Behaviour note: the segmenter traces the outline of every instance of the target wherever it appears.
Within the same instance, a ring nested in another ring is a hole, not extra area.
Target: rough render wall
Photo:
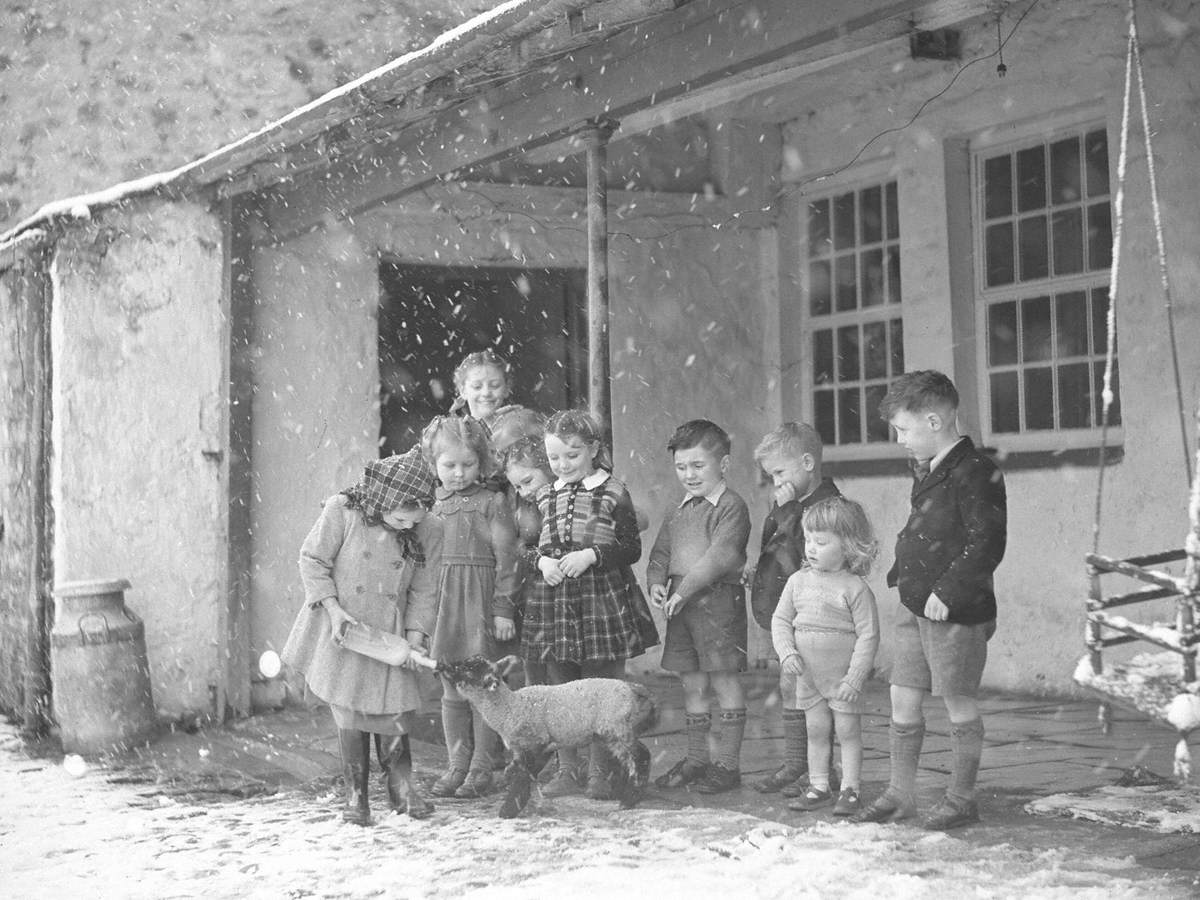
[[[254,562],[252,598],[255,650],[281,646],[303,597],[296,566],[297,551],[325,496],[353,482],[364,460],[375,455],[378,430],[378,376],[376,368],[377,265],[379,252],[410,263],[461,265],[585,266],[586,246],[579,220],[546,218],[541,226],[503,211],[470,207],[465,230],[455,219],[429,212],[429,204],[387,207],[357,218],[354,227],[321,230],[280,248],[258,250],[254,264],[260,299],[254,430],[255,495],[253,500]],[[664,446],[674,426],[689,417],[708,416],[728,428],[736,441],[731,483],[751,501],[756,488],[752,450],[763,427],[760,355],[764,339],[759,307],[756,243],[750,235],[731,230],[715,235],[692,216],[648,220],[632,209],[622,216],[619,231],[643,237],[615,236],[609,249],[615,467],[651,520],[643,537],[644,557],[635,567],[640,578],[665,505],[675,501],[680,491]],[[532,188],[523,211],[554,206]],[[630,669],[654,666],[659,658],[658,648],[638,660]],[[656,235],[684,225],[665,240]]]
[[[57,582],[114,577],[128,578],[127,606],[144,620],[155,705],[168,716],[211,710],[211,685],[221,684],[219,625],[226,592],[226,498],[220,461],[203,453],[222,450],[226,388],[222,359],[227,342],[222,306],[222,238],[218,220],[204,208],[182,203],[149,203],[128,212],[108,211],[102,220],[70,232],[61,240],[53,263],[54,295],[52,342],[54,363],[52,488],[56,518],[53,555]]]
[[[954,372],[946,248],[946,203],[966,203],[966,197],[946,197],[944,142],[1090,105],[1109,122],[1111,167],[1115,179],[1124,73],[1125,21],[1121,4],[1047,4],[1035,9],[1004,52],[1009,74],[1001,81],[989,62],[971,68],[944,99],[931,104],[913,126],[875,142],[866,158],[889,161],[900,185],[906,355],[908,368],[935,367]],[[1108,471],[1100,552],[1121,557],[1180,546],[1187,527],[1184,461],[1168,352],[1167,326],[1157,269],[1141,134],[1132,136],[1118,321],[1125,459]],[[1070,692],[1074,665],[1083,652],[1084,601],[1087,589],[1083,557],[1091,548],[1096,469],[1086,466],[1009,471],[1009,550],[996,578],[1001,608],[998,633],[990,644],[985,683],[998,688],[1045,692]],[[1189,433],[1200,376],[1200,316],[1195,299],[1200,293],[1200,261],[1188,248],[1200,222],[1200,185],[1194,173],[1200,146],[1200,18],[1193,3],[1141,4],[1140,19],[1177,326]],[[785,157],[794,163],[787,176],[794,181],[840,165],[873,135],[904,120],[948,81],[958,64],[916,63],[901,52],[857,73],[858,90],[837,100],[831,84],[818,84],[808,111],[785,128]],[[845,479],[842,490],[865,503],[884,542],[881,571],[891,564],[891,540],[906,516],[907,482],[895,477]],[[886,621],[881,663],[891,659],[886,630],[898,606],[878,572],[872,581]],[[966,32],[964,59],[994,50],[994,26]],[[1147,621],[1172,619],[1170,606],[1125,608],[1122,613]],[[1130,589],[1131,582],[1114,581],[1110,588]]]

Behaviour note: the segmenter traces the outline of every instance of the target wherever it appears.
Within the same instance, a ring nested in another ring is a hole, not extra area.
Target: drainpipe
[[[606,172],[606,145],[619,123],[606,119],[596,119],[588,122],[578,133],[586,148],[587,170],[587,282],[589,407],[611,439],[612,431],[609,335],[608,254],[608,222]]]

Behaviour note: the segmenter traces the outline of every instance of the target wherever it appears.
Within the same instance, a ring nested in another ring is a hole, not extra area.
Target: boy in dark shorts
[[[924,828],[943,831],[979,820],[974,788],[981,757],[984,731],[976,698],[997,616],[992,574],[1003,557],[1006,543],[1006,488],[1000,471],[957,427],[958,393],[950,379],[938,371],[909,372],[895,381],[880,404],[880,416],[891,425],[914,462],[910,517],[897,538],[894,564],[887,577],[888,586],[897,587],[903,607],[894,637],[894,662],[891,679],[890,780],[886,791],[856,817],[856,821],[896,821],[915,814],[915,781],[924,734],[923,701],[928,693],[943,698],[951,724],[952,773],[946,795],[924,818]]]
[[[760,556],[753,572],[750,609],[758,625],[770,632],[773,616],[788,578],[800,568],[805,558],[805,542],[802,525],[803,513],[817,501],[841,495],[831,478],[822,477],[823,442],[815,429],[807,423],[787,422],[763,437],[755,451],[755,458],[774,485],[772,505],[763,526]],[[754,783],[755,790],[765,793],[781,792],[786,797],[799,797],[808,789],[807,736],[807,715],[798,705],[796,676],[781,672],[780,681],[784,735],[784,760],[776,771]],[[837,777],[831,765],[830,771],[836,793]]]
[[[744,591],[741,582],[750,530],[749,512],[745,501],[726,485],[725,478],[730,462],[731,441],[727,433],[709,420],[692,420],[678,427],[668,443],[677,475],[686,492],[682,503],[668,512],[651,552],[647,575],[651,602],[665,611],[668,621],[662,661],[663,669],[679,672],[683,683],[688,755],[655,781],[659,787],[679,787],[697,783],[700,793],[715,794],[740,786],[740,750],[746,722],[746,702],[739,676],[746,666],[747,623]],[[711,721],[708,693],[710,685],[720,705],[720,730],[716,739],[717,757],[711,761],[708,745]]]

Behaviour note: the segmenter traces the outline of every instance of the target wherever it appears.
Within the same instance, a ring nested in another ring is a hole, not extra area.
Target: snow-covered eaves
[[[476,84],[516,75],[550,54],[567,51],[598,40],[615,29],[682,4],[677,0],[509,0],[445,33],[425,47],[399,57],[285,115],[262,128],[178,168],[121,183],[104,190],[51,202],[0,236],[0,261],[11,255],[22,235],[58,222],[88,218],[94,210],[147,194],[166,191],[181,194],[233,179],[252,166],[293,150],[355,120],[387,119],[393,128],[405,126],[405,106],[420,105],[428,91],[445,103],[469,96]],[[289,168],[286,160],[278,168],[280,178],[288,176]],[[314,152],[321,153],[325,147],[318,142]]]

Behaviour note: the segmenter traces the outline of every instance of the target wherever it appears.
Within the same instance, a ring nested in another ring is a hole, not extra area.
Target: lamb
[[[640,800],[649,775],[650,752],[637,737],[656,722],[656,709],[648,688],[617,679],[587,678],[559,685],[532,685],[514,691],[504,682],[504,675],[520,660],[509,656],[495,664],[477,656],[458,662],[438,662],[436,671],[454,685],[501,737],[514,755],[508,792],[499,810],[500,818],[513,818],[525,808],[531,795],[533,779],[555,748],[582,746],[598,737],[618,762],[614,776],[614,788],[622,808],[633,808]]]

